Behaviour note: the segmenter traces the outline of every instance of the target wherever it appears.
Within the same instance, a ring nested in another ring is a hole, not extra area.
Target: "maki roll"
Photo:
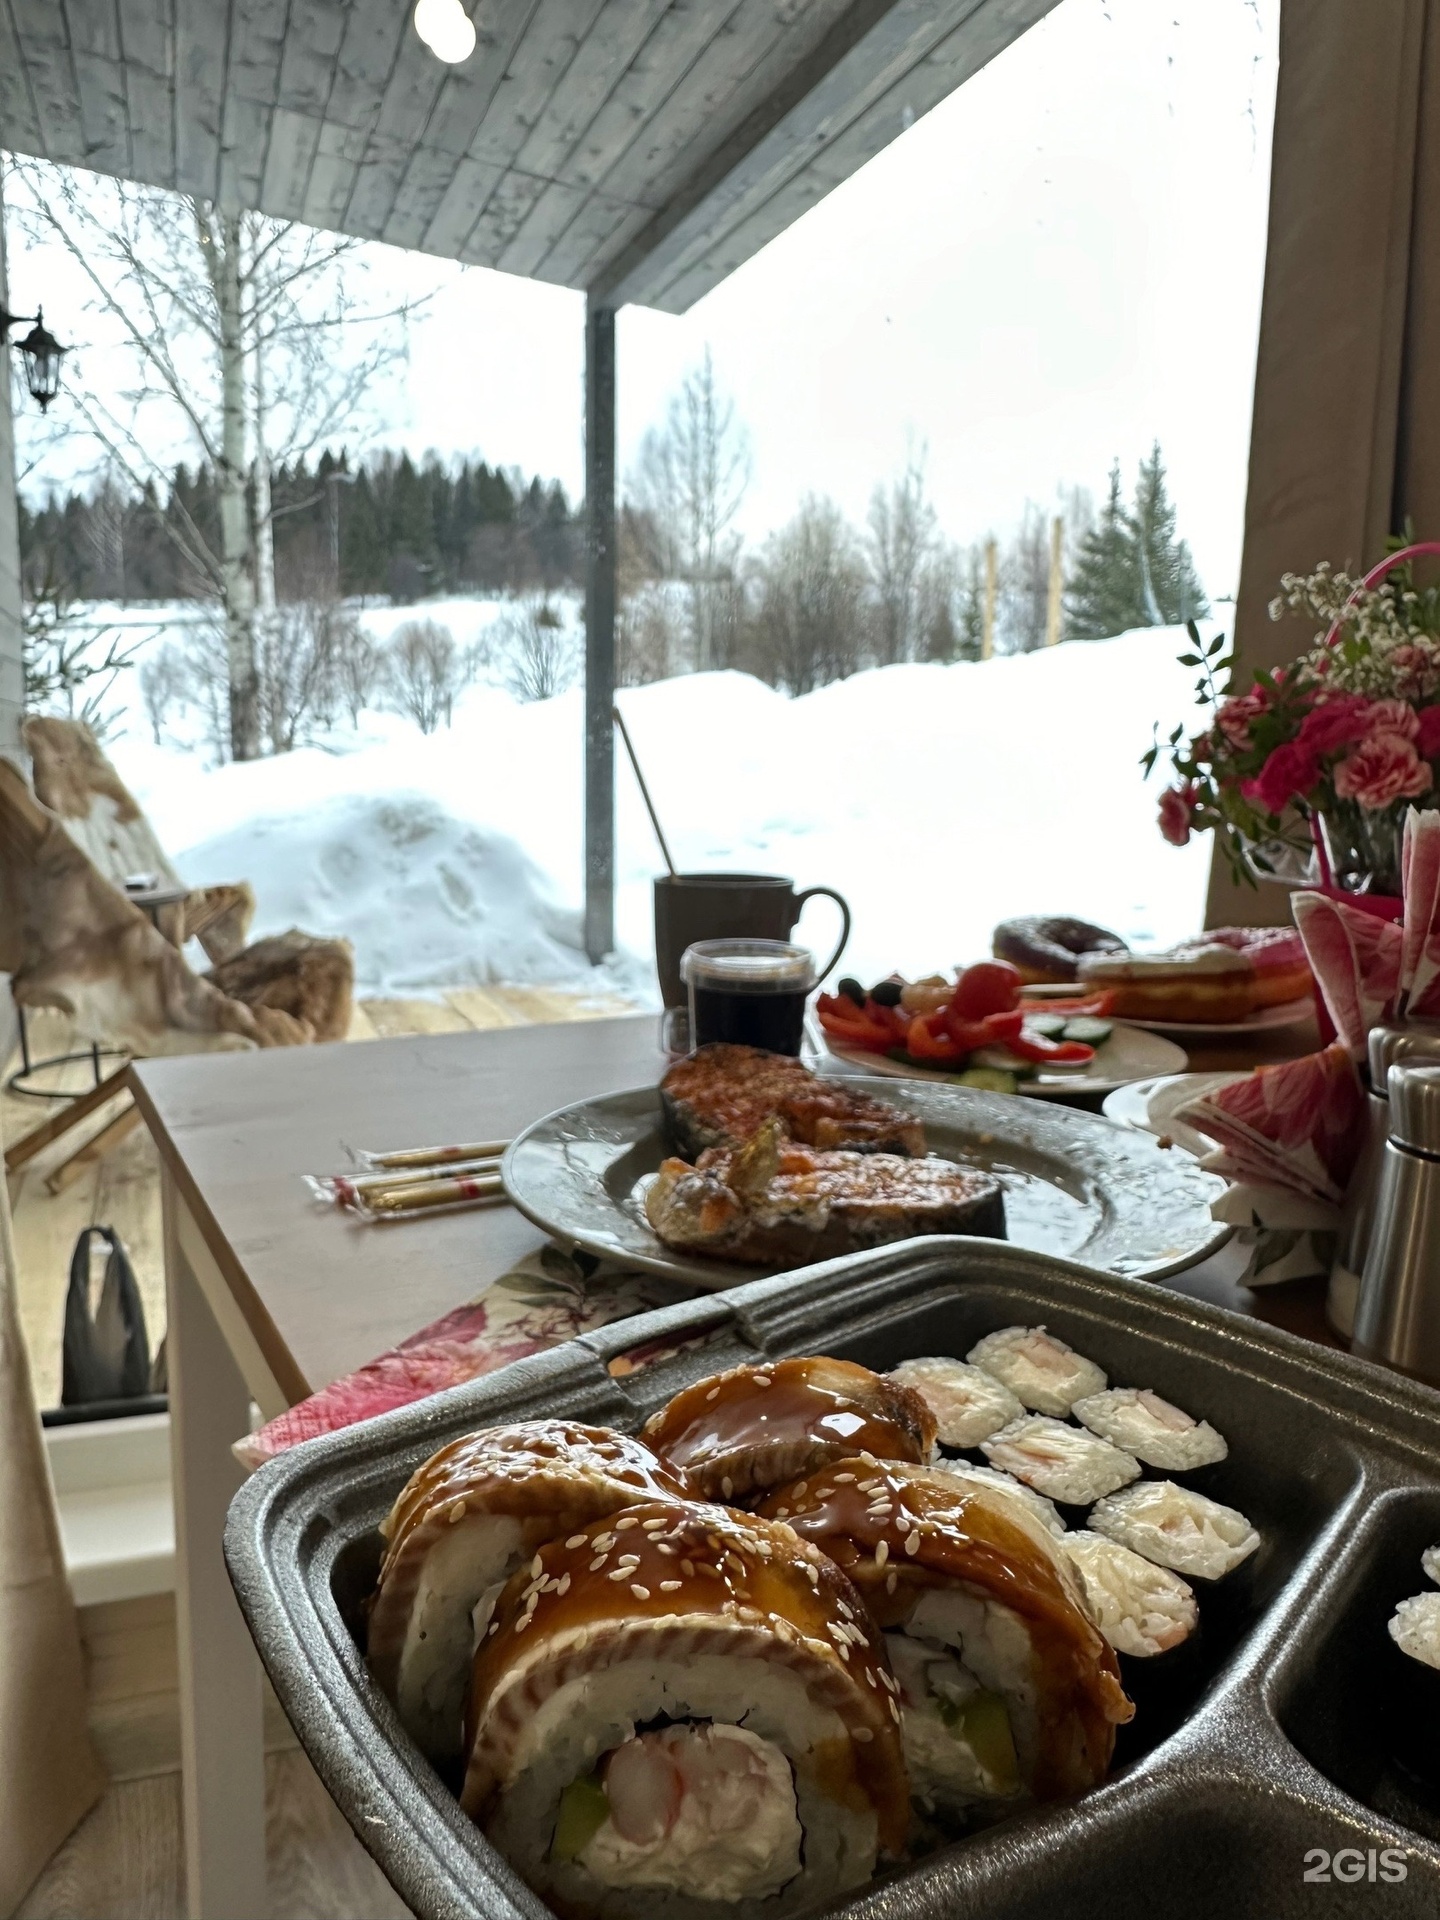
[[[1076,1352],[1044,1329],[1016,1326],[997,1331],[983,1338],[967,1355],[969,1362],[1002,1383],[1031,1411],[1062,1418],[1069,1413],[1076,1400],[1102,1392],[1108,1383],[1105,1374],[1094,1362]]]
[[[884,1636],[900,1688],[906,1753],[914,1793],[922,1808],[955,1810],[1062,1797],[1102,1781],[1111,1762],[1116,1728],[1131,1718],[1115,1655],[1086,1612],[1078,1580],[1058,1540],[1007,1494],[935,1469],[855,1458],[777,1491],[763,1508],[824,1550],[854,1581]]]
[[[989,1466],[979,1465],[966,1461],[941,1458],[933,1463],[933,1470],[990,1490],[1001,1497],[1015,1501],[1049,1533],[1058,1536],[1066,1532],[1065,1523],[1054,1503],[1010,1474]]]
[[[541,1543],[639,1501],[688,1495],[687,1484],[642,1442],[621,1433],[555,1420],[491,1428],[441,1447],[412,1475],[380,1529],[386,1546],[368,1620],[367,1656],[372,1671],[417,1745],[438,1765],[460,1758],[465,1698],[475,1639],[506,1581]]]
[[[918,1463],[929,1459],[935,1441],[935,1418],[922,1396],[911,1388],[854,1363],[823,1357],[807,1357],[733,1368],[700,1381],[675,1396],[643,1429],[643,1437],[660,1457],[685,1474],[702,1497],[742,1502],[827,1462],[859,1452]]]
[[[936,1419],[938,1439],[945,1446],[961,1450],[974,1448],[1024,1412],[1021,1402],[1005,1385],[976,1366],[951,1358],[929,1357],[906,1361],[891,1371],[889,1378],[920,1393]]]
[[[1192,1636],[1198,1623],[1198,1607],[1192,1588],[1176,1574],[1151,1563],[1121,1544],[1089,1530],[1075,1530],[1064,1535],[1063,1546],[1079,1574],[1090,1613],[1111,1646],[1124,1655],[1147,1660],[1177,1648]]]
[[[1102,1499],[1089,1516],[1089,1527],[1155,1563],[1191,1578],[1218,1580],[1231,1572],[1258,1549],[1261,1537],[1243,1514],[1170,1481],[1145,1481]]]
[[[1072,1505],[1087,1505],[1137,1479],[1141,1470],[1137,1459],[1089,1431],[1046,1416],[1025,1416],[1003,1429],[980,1448],[994,1466],[1008,1472],[1048,1498]]]
[[[1229,1449],[1223,1436],[1207,1422],[1200,1421],[1148,1389],[1123,1388],[1097,1393],[1074,1402],[1072,1415],[1093,1432],[1129,1452],[1147,1466],[1170,1473],[1191,1471],[1226,1459]]]
[[[1401,1767],[1418,1781],[1429,1797],[1440,1784],[1440,1757],[1435,1736],[1436,1713],[1440,1708],[1440,1592],[1430,1591],[1401,1600],[1387,1624],[1391,1646],[1384,1670],[1386,1690],[1386,1716],[1392,1750]]]
[[[462,1804],[535,1892],[567,1916],[644,1916],[646,1920],[732,1920],[806,1912],[867,1881],[881,1856],[898,1854],[907,1834],[908,1794],[895,1690],[882,1641],[852,1585],[824,1555],[782,1525],[712,1504],[641,1505],[542,1548],[508,1586],[475,1654]]]
[[[1431,1670],[1440,1670],[1440,1593],[1426,1593],[1401,1600],[1388,1624],[1388,1632],[1395,1645],[1410,1659]]]
[[[1428,1579],[1440,1585],[1440,1544],[1426,1549],[1422,1556],[1422,1570]]]

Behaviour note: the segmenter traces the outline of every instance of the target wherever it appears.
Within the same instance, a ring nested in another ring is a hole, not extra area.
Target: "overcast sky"
[[[1232,592],[1238,564],[1265,223],[1279,0],[1063,0],[1053,13],[682,318],[628,308],[619,318],[618,377],[622,464],[707,344],[753,440],[754,479],[742,517],[752,537],[782,523],[807,489],[831,492],[858,521],[876,480],[901,468],[909,448],[926,450],[928,482],[947,533],[963,542],[1011,527],[1029,498],[1050,505],[1057,486],[1079,482],[1100,492],[1113,456],[1129,475],[1155,436],[1162,442],[1181,519],[1212,597]],[[564,290],[375,249],[383,278],[437,294],[413,329],[410,365],[377,442],[467,454],[556,475],[579,493],[582,301]],[[59,449],[46,467],[61,477],[66,455]],[[60,290],[45,299],[59,321]]]

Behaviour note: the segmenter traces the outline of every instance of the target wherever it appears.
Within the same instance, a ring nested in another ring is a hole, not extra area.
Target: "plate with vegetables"
[[[882,1075],[966,1085],[982,1090],[1052,1098],[1072,1094],[1105,1094],[1133,1081],[1184,1072],[1189,1062],[1182,1049],[1164,1037],[1108,1017],[1109,995],[1078,990],[1068,997],[1028,997],[1017,970],[1004,961],[989,960],[959,970],[953,979],[937,975],[911,982],[894,975],[867,988],[851,977],[842,980],[834,994],[820,994],[815,1011],[829,1051],[838,1058]]]

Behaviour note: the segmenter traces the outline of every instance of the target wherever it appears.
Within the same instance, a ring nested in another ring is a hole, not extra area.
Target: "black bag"
[[[70,1406],[145,1395],[149,1392],[150,1354],[142,1300],[124,1245],[112,1228],[96,1227],[80,1232],[72,1257],[64,1320],[61,1405]],[[98,1303],[93,1319],[90,1310],[90,1236],[98,1233],[110,1247]]]

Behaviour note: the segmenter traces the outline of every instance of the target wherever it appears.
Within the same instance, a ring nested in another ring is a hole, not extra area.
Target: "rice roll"
[[[1440,1545],[1435,1545],[1426,1549],[1422,1556],[1422,1570],[1427,1578],[1440,1585]]]
[[[1258,1549],[1261,1538],[1244,1514],[1169,1481],[1145,1481],[1102,1499],[1089,1515],[1090,1528],[1127,1547],[1144,1558],[1190,1578],[1216,1580],[1231,1572]]]
[[[1169,1473],[1190,1471],[1225,1459],[1229,1453],[1226,1441],[1208,1422],[1199,1421],[1149,1389],[1119,1388],[1078,1399],[1071,1409],[1074,1418],[1098,1435],[1129,1452],[1147,1466]]]
[[[803,1913],[867,1882],[880,1857],[899,1854],[908,1832],[908,1792],[895,1691],[882,1640],[850,1582],[823,1554],[782,1525],[713,1504],[640,1505],[542,1548],[506,1588],[475,1657],[462,1804],[534,1891],[562,1914],[608,1920],[736,1920]]]
[[[914,1794],[922,1808],[960,1810],[1059,1798],[1100,1782],[1109,1768],[1116,1729],[1133,1711],[1120,1685],[1117,1658],[1087,1614],[1077,1576],[1055,1537],[1007,1494],[937,1469],[858,1457],[773,1493],[764,1508],[828,1554],[856,1584],[885,1638],[900,1691],[906,1754]]]
[[[1119,1653],[1138,1658],[1151,1658],[1177,1647],[1190,1637],[1198,1623],[1198,1607],[1192,1588],[1175,1573],[1155,1565],[1119,1543],[1091,1530],[1075,1530],[1064,1535],[1063,1546],[1080,1576],[1090,1613],[1109,1644]]]
[[[1008,1387],[979,1368],[953,1358],[929,1357],[906,1361],[891,1371],[889,1378],[920,1393],[936,1419],[938,1440],[944,1445],[960,1450],[972,1449],[1020,1415],[1025,1409]]]
[[[642,1435],[658,1455],[687,1476],[702,1498],[741,1502],[826,1463],[859,1452],[919,1463],[929,1458],[935,1442],[936,1420],[922,1396],[911,1388],[854,1363],[823,1357],[807,1357],[736,1367],[704,1379],[679,1393],[646,1424]]]
[[[981,1449],[994,1466],[1008,1472],[1048,1498],[1073,1505],[1087,1505],[1139,1478],[1141,1469],[1134,1457],[1089,1431],[1047,1416],[1023,1416],[982,1445]]]
[[[1060,1535],[1066,1531],[1065,1523],[1054,1503],[1010,1474],[990,1466],[976,1464],[966,1461],[941,1458],[933,1462],[933,1469],[991,1490],[1004,1497],[1017,1502],[1051,1534]]]
[[[1077,1399],[1102,1392],[1108,1383],[1105,1374],[1094,1362],[1081,1355],[1041,1327],[1011,1326],[984,1337],[967,1355],[968,1361],[1007,1387],[1028,1410],[1052,1416],[1067,1415]]]
[[[688,1496],[688,1484],[642,1442],[621,1433],[553,1420],[493,1428],[455,1440],[435,1453],[412,1475],[380,1529],[386,1546],[368,1622],[367,1657],[372,1671],[417,1745],[438,1765],[460,1758],[465,1698],[475,1640],[504,1584],[541,1543],[642,1500]]]
[[[1402,1600],[1388,1623],[1389,1634],[1396,1646],[1411,1659],[1431,1669],[1440,1669],[1440,1592],[1428,1592]]]

